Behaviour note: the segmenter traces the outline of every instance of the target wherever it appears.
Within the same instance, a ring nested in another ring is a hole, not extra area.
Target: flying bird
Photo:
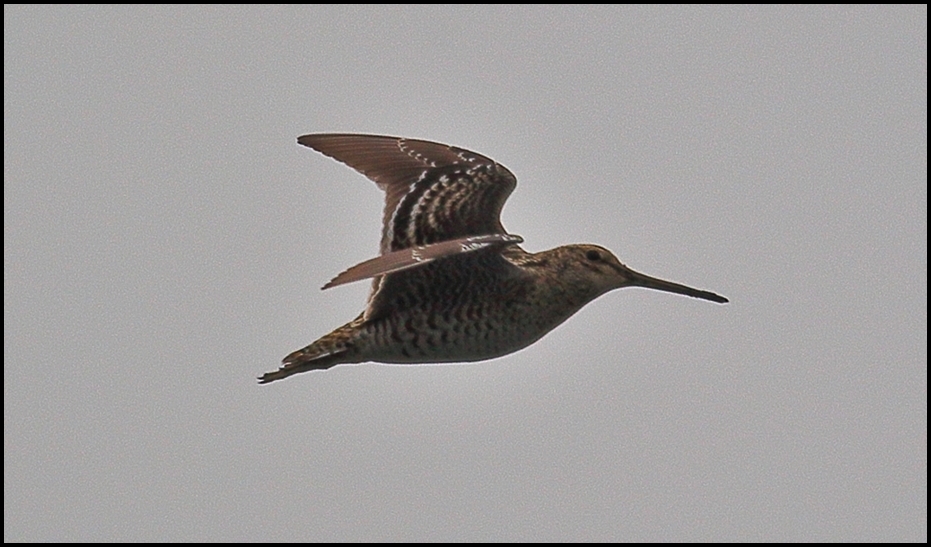
[[[258,379],[262,385],[310,370],[324,370],[340,364],[370,362],[413,364],[482,361],[515,352],[532,344],[597,297],[616,288],[644,287],[721,303],[729,301],[718,294],[651,277],[626,267],[606,248],[589,244],[568,245],[532,254],[519,247],[522,237],[508,233],[499,220],[503,205],[516,186],[516,178],[506,167],[476,152],[434,142],[387,136],[352,134],[311,134],[298,137],[298,143],[346,164],[375,182],[386,194],[379,256],[343,271],[322,288],[326,289],[364,279],[374,279],[364,311],[356,318],[305,347],[286,356],[278,370],[266,373]]]

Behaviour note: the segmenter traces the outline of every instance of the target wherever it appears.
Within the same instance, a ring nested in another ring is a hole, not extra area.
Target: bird
[[[729,300],[721,295],[638,273],[620,262],[610,250],[594,244],[572,244],[531,254],[519,246],[524,238],[507,232],[500,221],[501,209],[516,186],[516,177],[504,166],[476,152],[436,142],[381,135],[322,133],[299,136],[296,142],[343,163],[375,182],[385,195],[379,256],[345,270],[323,286],[323,290],[364,279],[373,279],[365,308],[356,318],[284,358],[279,368],[257,378],[262,385],[305,372],[356,363],[417,364],[481,361],[507,355],[531,345],[596,298],[614,289],[639,287],[675,293],[722,304]]]

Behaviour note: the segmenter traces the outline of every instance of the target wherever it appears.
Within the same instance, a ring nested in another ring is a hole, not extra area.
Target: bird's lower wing
[[[332,287],[422,266],[439,259],[450,256],[473,252],[495,246],[518,244],[523,242],[523,237],[507,234],[490,234],[484,235],[465,237],[431,244],[423,246],[416,246],[384,254],[356,265],[342,272],[321,288],[327,289]]]

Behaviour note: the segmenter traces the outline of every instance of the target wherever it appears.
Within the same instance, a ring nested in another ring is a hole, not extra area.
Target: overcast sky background
[[[900,7],[4,7],[4,540],[318,541],[325,540],[927,541],[927,7]],[[604,244],[633,269],[726,295],[728,306],[636,288],[604,295],[536,344],[516,354],[470,366],[343,366],[260,387],[254,377],[277,367],[282,357],[356,316],[365,302],[367,283],[319,291],[334,274],[377,253],[383,196],[365,177],[294,142],[311,131],[383,133],[450,143],[485,154],[512,169],[519,181],[502,221],[533,252],[576,241]]]

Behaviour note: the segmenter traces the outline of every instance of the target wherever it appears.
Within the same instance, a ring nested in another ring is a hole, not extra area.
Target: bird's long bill
[[[727,303],[729,299],[711,292],[697,289],[672,282],[656,278],[628,269],[627,273],[630,278],[629,286],[641,287],[679,294],[707,300],[718,303]]]

